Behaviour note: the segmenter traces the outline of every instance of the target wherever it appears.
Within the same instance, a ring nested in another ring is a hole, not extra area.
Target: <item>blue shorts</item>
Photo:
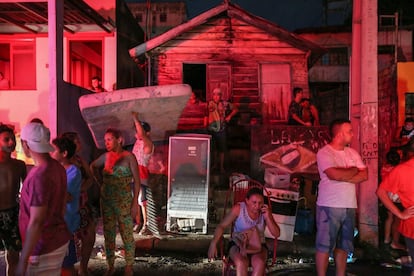
[[[343,250],[348,253],[353,252],[354,248],[353,243],[354,236],[355,216],[356,209],[352,208],[334,208],[322,206],[316,206],[316,224],[317,228],[316,241],[316,250],[320,252],[331,253],[334,248]]]
[[[138,204],[141,206],[146,206],[147,200],[147,192],[148,186],[144,185],[141,185],[140,194],[139,192],[138,200]]]

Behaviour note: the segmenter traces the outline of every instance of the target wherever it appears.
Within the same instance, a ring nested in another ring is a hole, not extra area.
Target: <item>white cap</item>
[[[215,88],[212,93],[213,94],[222,94],[221,88]]]
[[[23,127],[21,134],[21,140],[26,141],[29,147],[33,152],[42,153],[48,153],[54,150],[50,143],[50,130],[42,124],[38,123],[30,123]]]

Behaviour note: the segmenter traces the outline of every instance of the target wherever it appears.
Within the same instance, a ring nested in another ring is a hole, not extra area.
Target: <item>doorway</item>
[[[206,64],[195,64],[183,63],[183,83],[187,84],[191,86],[193,91],[198,99],[203,102],[206,102]]]

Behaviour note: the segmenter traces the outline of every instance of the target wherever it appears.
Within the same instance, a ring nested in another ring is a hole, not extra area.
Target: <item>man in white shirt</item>
[[[317,161],[320,178],[318,193],[316,215],[317,230],[316,243],[316,268],[318,276],[326,275],[329,259],[329,255],[333,250],[336,267],[336,275],[345,275],[347,257],[348,253],[353,251],[353,239],[356,207],[357,209],[356,190],[355,185],[368,179],[368,172],[358,152],[349,147],[353,137],[353,131],[350,121],[346,119],[337,119],[332,122],[330,126],[330,130],[332,141],[319,150],[317,154]]]

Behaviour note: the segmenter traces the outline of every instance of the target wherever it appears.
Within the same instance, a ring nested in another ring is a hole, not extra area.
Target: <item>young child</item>
[[[78,232],[77,230],[77,237],[80,239],[81,243],[80,261],[78,275],[81,276],[88,275],[88,264],[94,246],[96,235],[95,231],[96,227],[96,222],[93,214],[99,212],[99,208],[92,207],[92,201],[88,197],[89,192],[93,193],[95,190],[90,189],[93,184],[93,177],[88,164],[80,155],[82,148],[80,137],[77,132],[66,132],[62,134],[62,136],[74,142],[76,149],[75,153],[70,161],[80,169],[82,178],[81,191],[79,204],[80,222],[80,227]],[[99,192],[98,195],[92,195],[96,198],[99,198]],[[97,209],[94,213],[92,209],[93,208]]]
[[[141,222],[141,213],[142,215],[142,227],[139,233],[140,235],[149,234],[147,226],[147,193],[148,185],[149,171],[148,167],[150,159],[154,151],[154,146],[152,141],[149,136],[150,134],[151,128],[149,124],[145,122],[141,122],[138,117],[138,112],[132,112],[134,122],[136,130],[136,141],[132,151],[136,158],[138,163],[141,185],[138,201],[141,212],[138,212],[136,218],[136,226],[133,228],[136,232],[140,226]]]
[[[399,137],[397,137],[401,140],[401,144],[406,144],[407,141],[413,136],[414,136],[414,119],[412,118],[406,118],[404,122],[404,124],[399,133]]]
[[[399,242],[400,234],[398,228],[400,222],[399,218],[393,215],[391,211],[387,210],[387,218],[384,224],[384,244],[389,244],[391,248],[396,249],[400,249],[404,250],[406,248]],[[399,153],[395,149],[391,149],[386,155],[386,163],[381,169],[381,178],[384,179],[392,170],[396,166],[400,163],[401,158]],[[399,198],[397,194],[388,193],[389,198],[398,206],[402,207]]]
[[[2,198],[0,202],[0,241],[0,250],[6,250],[6,271],[7,275],[15,275],[15,268],[19,260],[19,253],[22,245],[18,225],[19,206],[18,201],[20,186],[26,176],[26,167],[24,162],[11,157],[12,152],[15,150],[16,144],[15,134],[12,128],[6,125],[0,123],[0,178]]]
[[[73,235],[69,243],[69,250],[67,255],[65,256],[62,267],[62,275],[76,275],[74,264],[78,261],[75,238],[76,231],[79,229],[80,221],[79,205],[81,188],[82,177],[79,168],[70,161],[76,150],[76,146],[74,142],[68,138],[64,137],[58,137],[53,140],[52,143],[54,150],[51,154],[52,158],[58,161],[65,168],[67,176],[67,191],[68,195],[65,214],[64,218],[69,230]]]

